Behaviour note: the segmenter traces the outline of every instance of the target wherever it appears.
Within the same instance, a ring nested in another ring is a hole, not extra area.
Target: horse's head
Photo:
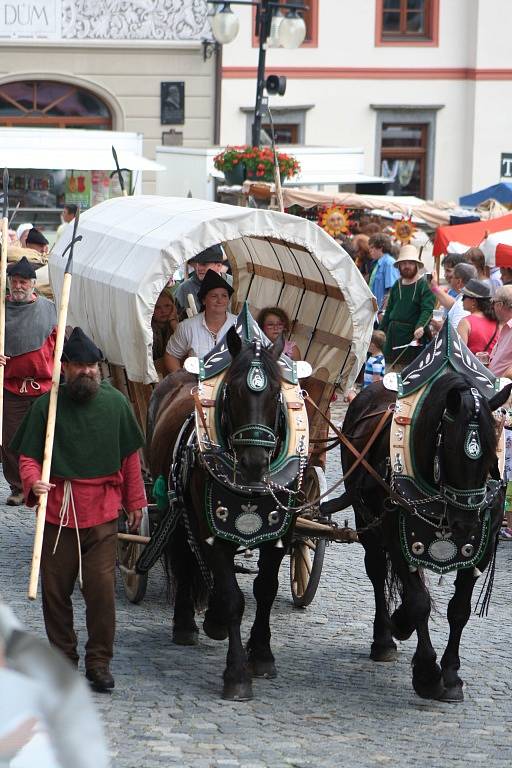
[[[489,476],[497,477],[497,441],[496,422],[492,413],[502,406],[510,396],[512,383],[488,400],[479,393],[471,380],[460,374],[449,372],[435,382],[424,404],[415,429],[417,449],[423,441],[425,448],[419,449],[423,456],[423,467],[421,473],[429,483],[439,488],[444,497],[448,524],[455,534],[465,537],[478,528],[482,510],[485,506],[486,486]],[[424,462],[429,452],[430,459]]]
[[[226,375],[224,393],[224,411],[225,437],[232,451],[243,482],[248,485],[261,482],[268,470],[271,458],[275,451],[278,439],[279,422],[282,409],[281,386],[281,371],[277,361],[282,353],[284,343],[282,337],[277,341],[270,350],[263,348],[259,339],[243,345],[235,329],[231,327],[226,338],[233,361]]]

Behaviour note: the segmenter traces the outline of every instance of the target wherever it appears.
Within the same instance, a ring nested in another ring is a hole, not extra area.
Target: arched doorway
[[[112,130],[112,115],[107,105],[97,96],[87,89],[71,84],[48,80],[27,80],[7,83],[0,86],[0,126],[9,127],[29,126],[51,128],[76,128],[102,130]]]

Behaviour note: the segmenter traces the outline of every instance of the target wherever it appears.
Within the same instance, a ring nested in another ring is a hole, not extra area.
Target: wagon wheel
[[[290,559],[290,580],[293,603],[295,607],[306,607],[313,601],[320,581],[326,547],[327,543],[325,539],[301,535],[295,533],[291,542]],[[312,500],[317,498],[327,490],[327,486],[323,470],[319,467],[309,465],[306,470],[304,478],[304,492],[307,500]]]
[[[135,604],[141,602],[145,595],[147,587],[148,578],[148,574],[143,575],[135,573],[135,565],[143,549],[143,545],[118,539],[117,546],[117,559],[125,593],[129,601]],[[150,527],[149,516],[147,507],[142,508],[142,517],[139,534],[143,536],[150,536]],[[121,519],[125,520],[126,516],[124,511],[121,511]]]

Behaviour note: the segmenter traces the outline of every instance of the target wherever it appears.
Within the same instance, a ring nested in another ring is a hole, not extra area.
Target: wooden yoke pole
[[[69,249],[69,257],[65,268],[58,319],[57,334],[54,355],[54,362],[48,412],[41,478],[43,482],[49,483],[52,458],[57,408],[58,392],[60,383],[61,361],[67,317],[72,276],[72,263],[74,244],[83,238],[76,235],[80,213],[78,208],[74,223],[73,232],[71,241],[65,250],[63,254],[64,257]],[[32,600],[36,599],[41,560],[48,494],[46,493],[39,496],[36,518],[36,526],[28,593],[28,597]]]
[[[1,245],[0,270],[0,354],[4,356],[5,348],[5,314],[7,267],[8,224],[8,192],[9,174],[6,167],[3,173],[3,209],[1,229],[2,242]],[[0,365],[0,447],[3,442],[3,404],[4,378],[5,366]]]

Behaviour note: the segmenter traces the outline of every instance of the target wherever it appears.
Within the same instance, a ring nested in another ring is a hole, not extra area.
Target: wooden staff
[[[0,355],[4,356],[5,350],[5,313],[6,291],[7,267],[8,224],[8,192],[9,174],[6,167],[3,173],[3,194],[2,235],[0,266]],[[0,447],[3,442],[2,434],[3,432],[3,401],[4,379],[5,366],[0,365]]]
[[[123,175],[123,171],[128,171],[128,169],[121,169],[119,163],[117,153],[114,146],[112,146],[112,152],[116,167],[116,170],[110,174],[111,178],[115,175],[117,175],[123,196],[128,196],[128,192],[125,187]]]
[[[284,205],[281,182],[280,172],[275,140],[275,135],[273,121],[270,108],[267,107],[270,122],[274,167],[274,177],[276,196],[280,212],[284,212]]]
[[[63,256],[69,251],[69,256],[65,267],[59,312],[54,358],[52,381],[50,393],[41,479],[44,483],[49,483],[53,449],[58,393],[60,383],[61,361],[67,317],[72,276],[72,264],[74,244],[83,238],[76,235],[79,219],[79,208],[74,221],[73,232],[71,241],[64,251]],[[48,494],[44,493],[39,496],[36,519],[36,526],[30,576],[28,594],[29,599],[36,600],[41,560]]]

